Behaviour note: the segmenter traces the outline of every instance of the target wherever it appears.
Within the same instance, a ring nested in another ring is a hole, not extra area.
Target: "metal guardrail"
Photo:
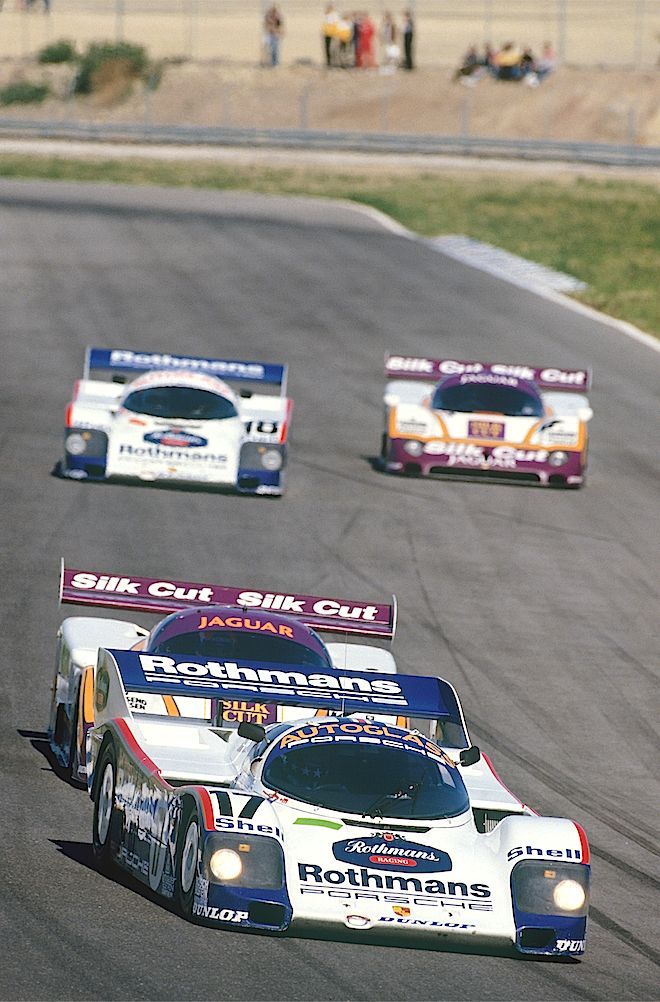
[[[147,123],[118,123],[110,124],[0,119],[0,136],[84,141],[127,142],[154,144],[203,145],[238,147],[428,155],[448,155],[566,162],[629,167],[660,167],[660,147],[652,147],[568,141],[490,138],[378,133],[360,133],[303,129],[273,129],[155,125]]]

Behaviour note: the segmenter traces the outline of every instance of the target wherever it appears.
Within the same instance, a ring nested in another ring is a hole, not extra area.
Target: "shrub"
[[[0,104],[5,105],[17,103],[41,103],[48,95],[50,90],[47,84],[38,84],[27,81],[20,81],[8,85],[0,90]]]
[[[119,80],[124,80],[127,87],[133,79],[143,77],[148,65],[148,60],[145,48],[127,43],[92,43],[80,60],[80,65],[74,87],[75,93],[88,94],[103,88],[111,81],[115,83]]]
[[[48,45],[41,50],[38,55],[38,63],[60,63],[73,62],[78,58],[76,49],[74,43],[66,39],[62,39]]]

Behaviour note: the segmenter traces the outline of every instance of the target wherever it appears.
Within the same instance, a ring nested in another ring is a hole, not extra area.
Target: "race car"
[[[381,446],[382,467],[388,472],[413,476],[477,478],[511,482],[526,482],[549,487],[578,488],[584,483],[587,458],[587,423],[593,415],[585,394],[590,385],[590,371],[532,367],[525,365],[388,355],[385,360],[386,387],[384,397],[385,423]]]
[[[86,739],[85,776],[93,803],[92,842],[99,867],[124,869],[187,919],[212,927],[280,932],[310,929],[381,941],[418,941],[432,947],[453,944],[569,959],[580,957],[585,949],[590,876],[589,845],[581,826],[568,819],[539,817],[503,786],[486,756],[471,744],[458,698],[450,683],[437,677],[396,674],[387,658],[378,664],[368,652],[381,649],[358,643],[357,666],[351,663],[348,630],[382,639],[393,633],[393,618],[387,607],[308,596],[243,591],[233,606],[216,605],[213,586],[195,586],[73,571],[65,572],[62,599],[143,608],[162,594],[175,601],[195,603],[202,588],[209,604],[172,615],[139,640],[137,648],[101,648],[90,671],[92,723]],[[348,634],[332,654],[308,623],[319,624]],[[251,707],[243,721],[227,717],[226,707]],[[158,700],[175,702],[175,712],[155,706]],[[66,635],[75,643],[77,626],[72,620]],[[247,635],[255,648],[240,648]]]
[[[56,663],[48,731],[52,752],[67,777],[78,783],[86,783],[86,736],[94,721],[93,691],[98,649],[104,647],[141,650],[158,655],[186,652],[200,655],[315,665],[321,668],[343,667],[389,674],[396,673],[396,664],[389,648],[396,629],[396,600],[384,605],[326,597],[268,592],[219,585],[120,575],[60,567],[60,599],[61,603],[168,615],[150,630],[132,621],[84,616],[67,617],[58,629]],[[129,704],[134,713],[192,716],[217,721],[219,709],[211,697],[201,702],[186,695],[164,696],[154,693],[129,693]],[[221,710],[227,727],[243,722],[265,723],[280,720],[288,711],[275,705],[230,700]],[[328,635],[324,643],[318,635]]]
[[[57,466],[60,476],[80,480],[126,479],[147,482],[191,483],[234,489],[243,494],[280,496],[283,492],[287,454],[287,439],[293,403],[286,395],[287,367],[265,363],[136,352],[131,350],[87,348],[83,379],[77,381],[65,414],[64,456]],[[228,384],[238,385],[238,393]]]

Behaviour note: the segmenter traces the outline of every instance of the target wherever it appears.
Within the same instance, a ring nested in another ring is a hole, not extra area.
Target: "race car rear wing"
[[[206,358],[193,356],[154,352],[139,352],[123,349],[108,349],[87,347],[85,358],[84,379],[89,380],[93,374],[112,374],[117,377],[157,370],[197,372],[218,377],[227,382],[252,383],[261,386],[276,386],[280,396],[286,396],[288,366],[261,362]]]
[[[301,619],[308,626],[322,631],[379,637],[385,640],[392,640],[396,629],[396,597],[392,597],[392,604],[372,604],[339,598],[270,592],[225,586],[140,577],[131,577],[66,568],[62,562],[60,581],[60,601],[64,604],[88,605],[153,613],[169,613],[206,605],[229,605],[247,609],[268,610]]]
[[[433,383],[446,376],[467,374],[488,373],[504,376],[510,376],[531,381],[540,389],[552,389],[566,391],[586,391],[591,386],[591,372],[587,369],[574,370],[549,367],[536,368],[520,364],[488,363],[484,362],[394,355],[385,355],[385,374],[388,379],[405,380],[422,380]]]
[[[270,704],[298,707],[311,710],[323,709],[342,714],[362,711],[374,714],[396,715],[433,720],[462,719],[453,689],[445,680],[431,676],[383,676],[340,669],[325,670],[308,666],[254,662],[224,662],[183,655],[164,656],[131,651],[101,648],[98,655],[95,704],[98,709],[105,709],[113,674],[120,679],[124,697],[108,708],[112,715],[120,715],[126,692],[245,701],[265,701]]]

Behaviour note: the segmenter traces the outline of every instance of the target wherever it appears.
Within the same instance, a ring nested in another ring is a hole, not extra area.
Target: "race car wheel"
[[[200,826],[197,811],[194,805],[188,804],[183,811],[177,839],[175,869],[176,881],[175,900],[179,913],[187,919],[191,916],[196,881],[200,839]]]
[[[99,779],[94,802],[93,821],[93,848],[95,857],[101,868],[108,868],[112,862],[112,841],[113,829],[116,816],[115,799],[116,777],[116,755],[114,747],[111,742],[105,748],[102,754],[98,770]]]

